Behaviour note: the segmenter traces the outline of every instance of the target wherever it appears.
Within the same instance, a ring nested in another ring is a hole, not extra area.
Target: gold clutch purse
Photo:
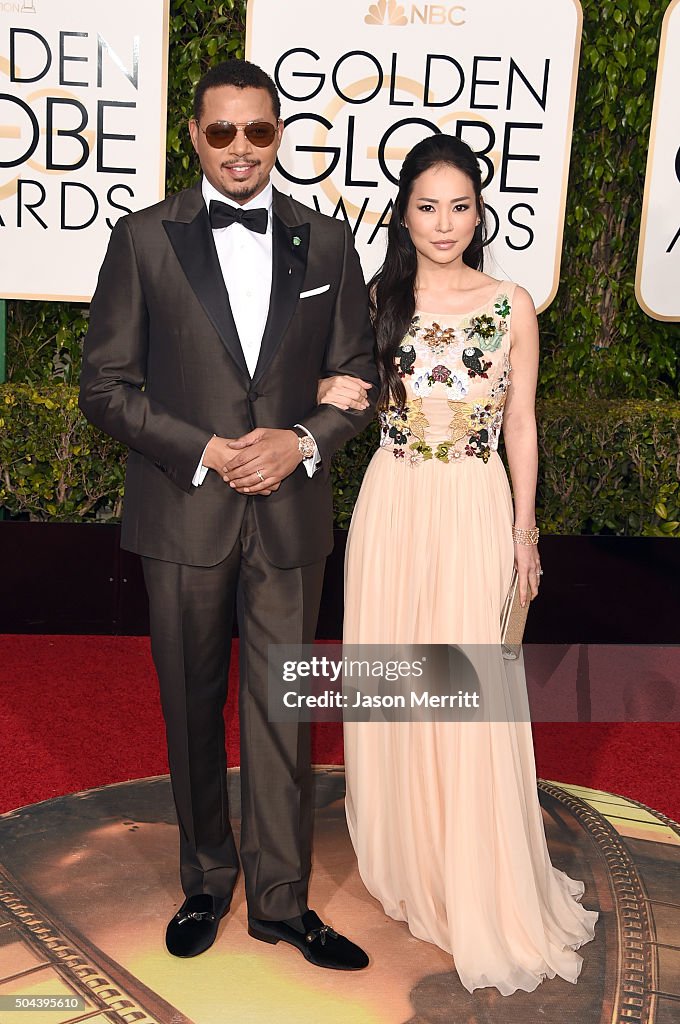
[[[519,582],[517,570],[513,568],[510,586],[501,613],[501,644],[503,657],[508,660],[516,660],[519,656],[530,603],[528,599],[525,607],[521,607]]]

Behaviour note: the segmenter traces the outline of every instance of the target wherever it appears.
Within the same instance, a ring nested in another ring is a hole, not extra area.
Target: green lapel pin
[[[299,236],[295,235],[292,239],[293,245],[297,247],[301,245],[301,239]]]

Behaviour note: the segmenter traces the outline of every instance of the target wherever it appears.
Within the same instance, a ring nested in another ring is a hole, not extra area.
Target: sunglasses
[[[208,144],[213,148],[218,149],[227,148],[235,139],[238,131],[242,130],[247,140],[253,145],[259,148],[269,147],[273,142],[277,132],[277,127],[265,121],[253,121],[243,124],[218,121],[207,125],[204,129],[199,127],[204,133]]]

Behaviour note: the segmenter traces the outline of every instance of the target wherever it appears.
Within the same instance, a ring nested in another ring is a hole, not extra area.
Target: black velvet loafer
[[[308,910],[301,919],[306,931],[301,932],[282,921],[271,921],[252,918],[248,918],[248,931],[251,937],[272,944],[285,941],[299,949],[307,960],[315,966],[338,970],[359,970],[368,966],[369,960],[365,952],[358,946],[323,923],[314,911]]]
[[[184,958],[192,957],[202,953],[212,946],[217,934],[219,921],[227,913],[229,906],[226,900],[207,894],[199,894],[187,898],[177,913],[168,924],[166,932],[166,947],[172,955]]]

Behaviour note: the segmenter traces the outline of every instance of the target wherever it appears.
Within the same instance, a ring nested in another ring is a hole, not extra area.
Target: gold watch
[[[298,436],[298,448],[304,460],[313,457],[316,449],[316,445],[313,437],[312,437],[302,428],[296,425],[292,428]]]

